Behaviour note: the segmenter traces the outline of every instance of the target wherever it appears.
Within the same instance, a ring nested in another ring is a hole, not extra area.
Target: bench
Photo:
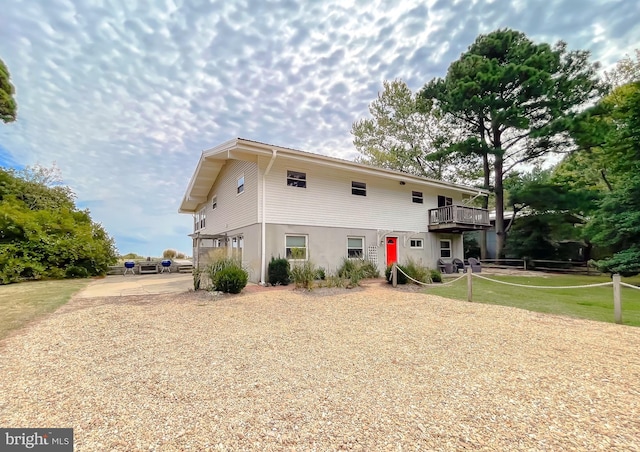
[[[139,274],[147,274],[158,273],[159,271],[158,264],[148,263],[144,263],[146,264],[139,264]]]

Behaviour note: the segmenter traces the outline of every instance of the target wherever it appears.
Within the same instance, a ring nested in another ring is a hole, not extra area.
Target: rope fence
[[[626,283],[621,282],[620,284],[623,286],[634,289],[639,290],[640,290],[640,287],[636,286]]]
[[[613,286],[614,310],[614,318],[616,323],[622,324],[622,313],[621,290],[622,286],[638,290],[640,290],[640,287],[621,282],[621,278],[619,274],[613,274],[611,282],[597,283],[593,284],[569,286],[545,286],[521,284],[513,283],[490,278],[474,273],[471,267],[467,267],[467,273],[453,280],[446,283],[438,284],[439,287],[453,284],[466,276],[467,278],[467,301],[473,302],[473,277],[501,284],[518,287],[534,289],[580,289],[598,287]],[[391,276],[391,280],[393,287],[397,287],[397,272],[401,273],[409,280],[420,285],[433,287],[434,285],[430,283],[425,283],[417,280],[408,275],[394,263],[392,267]]]
[[[474,272],[473,276],[482,279],[502,284],[507,285],[526,288],[543,289],[575,289],[580,288],[599,287],[608,286],[613,284],[613,282],[609,282],[592,284],[587,285],[565,286],[547,286],[529,285],[512,283],[489,278],[478,274]]]
[[[424,286],[433,286],[433,283],[425,283],[417,280],[413,278],[407,274],[400,268],[396,266],[394,265],[395,266],[397,271],[401,273],[408,279],[417,284]],[[453,280],[446,283],[441,283],[437,285],[439,286],[450,285],[466,276],[464,274]],[[392,274],[392,281],[393,279],[393,272]]]

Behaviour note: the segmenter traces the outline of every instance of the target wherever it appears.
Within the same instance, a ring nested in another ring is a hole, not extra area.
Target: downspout
[[[262,177],[262,210],[261,233],[261,277],[260,284],[264,286],[266,285],[266,246],[266,178],[270,171],[277,155],[277,150],[273,148],[271,159]]]

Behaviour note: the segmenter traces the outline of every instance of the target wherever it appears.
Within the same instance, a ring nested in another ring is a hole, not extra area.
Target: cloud
[[[429,1],[353,0],[314,2],[252,0],[227,2],[220,0],[177,0],[116,2],[109,0],[16,0],[3,6],[3,25],[0,29],[0,57],[7,63],[17,90],[18,122],[0,126],[0,164],[13,166],[56,162],[78,196],[78,205],[87,206],[115,238],[121,251],[158,255],[164,248],[190,249],[191,217],[175,213],[201,151],[236,136],[346,158],[356,157],[349,132],[352,122],[367,115],[368,104],[376,97],[384,79],[402,78],[415,91],[431,78],[445,75],[448,65],[467,49],[479,34],[505,27],[520,29],[534,40],[553,43],[562,38],[573,49],[588,49],[607,67],[633,50],[640,32],[639,7],[637,1],[553,0],[545,3],[507,0],[481,1]]]

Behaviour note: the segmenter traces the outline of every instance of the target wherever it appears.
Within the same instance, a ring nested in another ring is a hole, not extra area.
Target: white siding
[[[437,191],[433,188],[409,183],[402,185],[397,181],[369,175],[363,175],[343,170],[316,165],[276,159],[275,163],[266,179],[266,211],[268,223],[290,224],[403,231],[426,231],[428,226],[427,209],[437,208],[437,195],[443,195],[454,198],[454,203],[460,203],[462,194],[451,190]],[[307,188],[289,187],[286,183],[287,170],[306,172]],[[351,195],[351,181],[363,182],[367,183],[367,196]],[[422,191],[424,198],[424,204],[412,203],[412,191]]]
[[[205,234],[217,234],[257,223],[258,183],[258,167],[256,163],[233,160],[229,160],[222,169],[208,196],[206,207],[206,226],[201,232]],[[237,179],[243,175],[245,179],[244,190],[243,194],[237,194]],[[214,211],[211,205],[213,196],[217,196],[217,207]]]

